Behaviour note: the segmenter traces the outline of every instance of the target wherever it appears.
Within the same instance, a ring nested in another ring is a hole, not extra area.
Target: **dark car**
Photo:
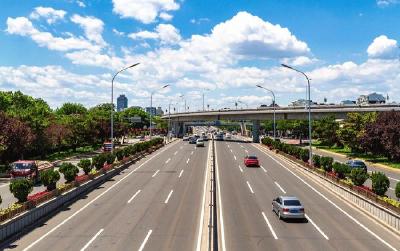
[[[366,173],[367,171],[367,167],[365,163],[363,161],[359,160],[349,160],[345,163],[352,169],[356,168],[360,168],[363,169]]]
[[[189,144],[196,144],[197,140],[197,138],[195,137],[190,137],[189,140]]]

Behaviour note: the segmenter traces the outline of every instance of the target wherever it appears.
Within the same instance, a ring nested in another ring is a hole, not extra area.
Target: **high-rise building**
[[[155,116],[157,112],[157,111],[156,107],[146,107],[145,109],[146,113],[151,114],[153,116]]]
[[[117,99],[117,111],[121,111],[127,108],[128,106],[128,101],[127,97],[123,94],[121,94]]]

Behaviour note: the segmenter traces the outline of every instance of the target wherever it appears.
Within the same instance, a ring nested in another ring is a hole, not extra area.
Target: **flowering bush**
[[[50,195],[48,194],[52,193],[46,190],[39,192],[32,195],[29,195],[27,198],[28,201],[36,201],[40,199],[45,196]]]
[[[76,182],[81,183],[86,181],[89,180],[89,176],[85,174],[84,175],[76,176],[75,179]]]
[[[400,207],[400,202],[390,198],[386,197],[382,197],[378,196],[379,199],[384,201],[392,205],[392,206],[399,207]]]

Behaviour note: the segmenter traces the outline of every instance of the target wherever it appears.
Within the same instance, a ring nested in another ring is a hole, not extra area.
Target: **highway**
[[[33,229],[29,229],[18,238],[0,247],[9,250],[197,250],[203,215],[206,173],[211,141],[207,142],[204,148],[198,148],[183,141],[178,140],[155,152],[131,166],[123,172]],[[257,144],[239,142],[215,141],[217,181],[218,240],[220,250],[389,250],[400,250],[400,241],[399,237],[332,194],[276,155],[266,150]],[[305,206],[308,222],[290,221],[281,221],[271,210],[271,200],[279,195],[296,195]],[[243,158],[246,153],[256,154],[260,160],[262,168],[246,168],[243,164]]]

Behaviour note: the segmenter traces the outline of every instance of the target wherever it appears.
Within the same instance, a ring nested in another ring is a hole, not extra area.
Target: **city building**
[[[340,102],[340,105],[355,105],[356,103],[356,101],[348,100],[344,100]]]
[[[127,97],[123,94],[121,94],[117,99],[117,111],[121,111],[127,108],[128,106],[128,101]]]
[[[144,110],[144,108],[140,106],[131,106],[130,108],[142,110]]]
[[[157,107],[156,111],[156,115],[158,116],[162,116],[164,113],[163,109],[161,107]]]
[[[155,116],[157,112],[157,111],[156,107],[146,107],[145,109],[146,113],[151,114],[153,116]]]
[[[361,105],[376,104],[385,104],[386,102],[386,100],[384,96],[380,94],[378,94],[374,92],[375,93],[373,93],[366,95],[360,95],[358,99],[357,100],[357,104]]]
[[[289,106],[297,107],[298,106],[304,106],[308,105],[309,101],[304,99],[299,99],[297,100],[292,102]],[[312,100],[310,101],[311,105],[317,105],[317,103],[312,101]]]

